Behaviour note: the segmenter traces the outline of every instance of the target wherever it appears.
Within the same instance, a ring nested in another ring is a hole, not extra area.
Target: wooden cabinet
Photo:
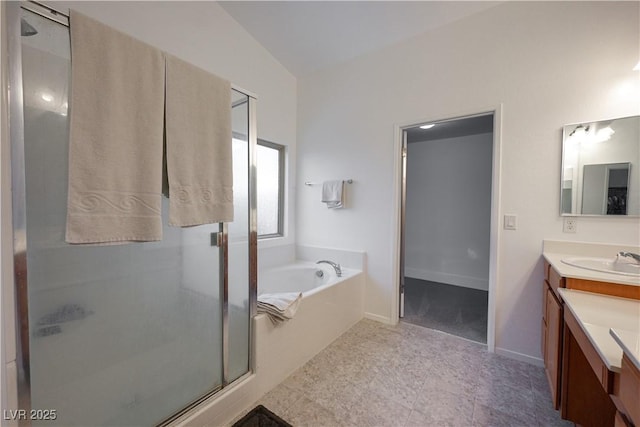
[[[640,403],[639,399],[640,393],[640,372],[634,364],[629,359],[626,355],[623,355],[621,367],[619,397],[621,402],[627,413],[626,414],[633,424],[640,427]]]
[[[545,371],[550,387],[552,402],[555,409],[559,409],[560,403],[562,350],[563,340],[563,308],[557,291],[558,287],[564,287],[564,279],[557,274],[549,264],[545,263],[545,283],[543,289],[543,307],[542,330],[542,352],[544,363]]]
[[[584,427],[599,427],[614,426],[616,414],[616,407],[610,396],[614,390],[614,373],[608,370],[598,353],[578,324],[579,323],[568,308],[564,314],[565,320],[563,354],[561,412],[562,418]]]
[[[546,305],[545,314],[547,322],[547,327],[544,358],[545,369],[546,375],[550,385],[552,401],[556,410],[559,406],[560,398],[560,377],[562,349],[562,306],[551,289],[547,289]]]
[[[630,361],[623,358],[621,372],[615,366],[620,367],[602,355],[603,333],[609,338],[609,321],[600,319],[589,330],[585,318],[591,316],[581,308],[579,315],[574,313],[577,307],[592,307],[596,310],[602,299],[576,299],[576,295],[586,295],[601,294],[597,298],[615,297],[628,300],[640,300],[640,285],[583,279],[567,274],[565,278],[557,271],[564,271],[562,265],[548,262],[561,262],[557,254],[545,254],[541,333],[541,350],[554,408],[560,409],[562,417],[582,426],[593,426],[640,427],[640,371]],[[573,293],[574,289],[588,293]]]
[[[560,242],[545,242],[544,267],[544,279],[542,294],[541,351],[554,409],[559,409],[563,418],[585,427],[640,427],[640,369],[624,356],[621,364],[616,355],[620,349],[613,339],[623,348],[636,348],[637,343],[635,334],[630,337],[622,332],[630,330],[625,325],[636,320],[633,316],[640,300],[640,286],[633,280],[579,270],[566,265],[561,260],[576,249],[574,244],[565,245]],[[618,249],[611,247],[588,247],[589,250],[614,253]]]

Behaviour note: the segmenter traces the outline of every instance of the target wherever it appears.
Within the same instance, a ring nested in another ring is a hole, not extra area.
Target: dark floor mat
[[[285,421],[263,406],[262,405],[258,405],[237,422],[233,424],[233,427],[293,427],[292,425]]]

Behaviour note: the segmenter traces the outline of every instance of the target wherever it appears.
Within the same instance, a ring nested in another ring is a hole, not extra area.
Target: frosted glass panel
[[[258,219],[258,235],[274,235],[279,233],[280,185],[280,155],[279,150],[258,144],[257,149],[257,197]]]
[[[32,409],[56,409],[58,420],[42,422],[46,426],[95,426],[154,425],[222,384],[222,316],[220,290],[219,248],[211,246],[211,233],[218,232],[219,224],[181,229],[167,226],[168,200],[163,198],[164,237],[161,242],[89,247],[68,245],[64,241],[67,190],[69,57],[68,28],[23,10],[23,18],[39,32],[22,40],[24,100],[28,286],[31,405]],[[246,239],[246,203],[236,208],[236,221],[243,226]],[[243,276],[233,286],[249,288]],[[241,351],[248,354],[248,335],[247,331],[242,339],[247,347]],[[232,257],[248,257],[230,250]],[[243,319],[248,332],[248,317]],[[240,298],[240,307],[247,299]]]

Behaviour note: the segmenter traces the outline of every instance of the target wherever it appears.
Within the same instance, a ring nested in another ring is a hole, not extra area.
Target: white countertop
[[[622,348],[624,352],[637,369],[640,370],[640,333],[615,328],[611,328],[610,333],[613,338]]]
[[[631,337],[640,335],[640,301],[569,289],[560,288],[558,290],[565,303],[565,307],[569,309],[604,362],[609,370],[616,372],[620,371],[623,348],[610,332],[611,328],[620,336],[627,347],[624,351],[635,349],[640,350],[639,342],[634,343]],[[640,353],[632,351],[627,353],[631,356],[633,361],[637,364],[640,358]]]
[[[575,257],[593,257],[610,258],[613,260],[618,252],[623,251],[640,253],[640,248],[632,246],[588,243],[554,241],[544,240],[543,256],[554,268],[562,277],[581,279],[613,283],[636,286],[640,286],[640,277],[629,276],[612,273],[601,272],[573,266],[562,262],[563,259]]]

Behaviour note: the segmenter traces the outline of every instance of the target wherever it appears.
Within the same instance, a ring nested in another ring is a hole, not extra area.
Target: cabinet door
[[[546,312],[548,289],[549,287],[546,279],[543,284],[543,290],[542,294],[543,298],[542,305],[542,313],[541,336],[541,353],[544,361],[546,354],[547,330],[547,317]],[[546,359],[545,361],[545,367],[546,365]]]
[[[549,382],[552,400],[555,409],[558,409],[560,397],[560,380],[562,325],[562,307],[551,289],[547,287],[545,318],[546,320],[546,341],[544,347],[544,358],[546,374]]]
[[[633,424],[640,426],[640,406],[638,402],[640,394],[640,372],[630,360],[625,353],[622,358],[620,380],[620,399],[627,412],[627,414]]]

